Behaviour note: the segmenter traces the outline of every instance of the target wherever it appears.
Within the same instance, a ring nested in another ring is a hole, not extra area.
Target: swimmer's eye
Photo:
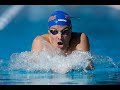
[[[62,31],[62,35],[67,35],[72,31],[68,30],[62,30],[61,33]]]
[[[66,27],[65,29],[61,31],[63,35],[68,35],[71,31],[71,27]]]
[[[49,30],[51,34],[52,33],[54,35],[58,34],[58,31],[56,30]]]

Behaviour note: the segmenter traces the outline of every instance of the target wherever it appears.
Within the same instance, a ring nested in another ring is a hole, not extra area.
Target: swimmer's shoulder
[[[42,45],[41,40],[46,40],[47,42],[48,35],[47,34],[43,34],[45,35],[38,36],[33,40],[32,47],[32,51],[34,52],[38,52],[42,49]]]
[[[38,41],[42,40],[49,41],[49,35],[48,34],[44,34],[44,35],[37,36],[34,40],[38,40],[36,41],[40,40]]]
[[[88,39],[88,37],[85,33],[81,33],[81,38],[84,39]]]

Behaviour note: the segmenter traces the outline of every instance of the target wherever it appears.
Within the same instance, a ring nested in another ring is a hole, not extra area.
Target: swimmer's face
[[[66,26],[62,26],[56,25],[55,26],[51,26],[49,30],[48,29],[49,36],[50,34],[51,43],[54,47],[62,49],[64,49],[69,46],[69,42],[71,37],[71,31],[72,33],[71,27]]]

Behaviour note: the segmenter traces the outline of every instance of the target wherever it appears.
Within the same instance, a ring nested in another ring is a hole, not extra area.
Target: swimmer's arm
[[[80,44],[77,45],[76,49],[82,51],[89,51],[90,49],[89,41],[87,36],[83,33],[82,32],[80,39],[80,41],[81,39]],[[92,63],[91,59],[88,59],[89,63],[87,67],[85,68],[88,70],[93,70],[94,68],[93,61]]]
[[[76,47],[77,50],[84,51],[89,51],[90,47],[88,38],[83,32],[80,37],[80,42]]]
[[[38,36],[33,40],[32,47],[32,52],[36,52],[36,53],[40,52],[41,48],[42,50],[42,45],[40,41],[41,39],[42,38]]]

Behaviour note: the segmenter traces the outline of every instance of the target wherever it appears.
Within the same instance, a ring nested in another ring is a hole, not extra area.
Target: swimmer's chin
[[[62,49],[64,48],[64,45],[58,45],[57,48]]]

